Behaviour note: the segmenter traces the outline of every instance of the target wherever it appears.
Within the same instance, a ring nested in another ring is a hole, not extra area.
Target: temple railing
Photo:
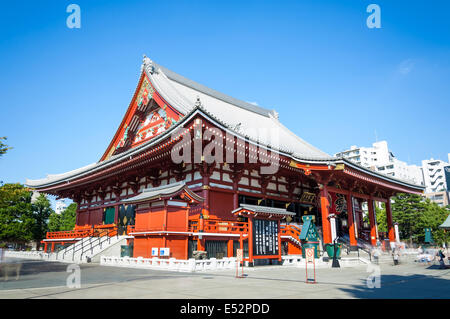
[[[69,239],[91,237],[114,236],[117,234],[117,226],[114,224],[110,224],[106,225],[96,225],[80,226],[76,226],[74,230],[66,231],[47,232],[46,239]]]
[[[283,236],[289,236],[293,238],[296,242],[298,244],[300,243],[300,239],[299,239],[301,232],[301,228],[297,227],[299,226],[288,224],[281,224],[280,227],[280,235]]]
[[[181,232],[185,232],[187,231],[186,226],[170,226],[165,228],[162,226],[155,226],[151,227],[147,226],[143,227],[134,227],[133,225],[133,228],[128,227],[128,234],[133,234],[147,232],[159,232],[170,231]]]
[[[129,234],[133,232],[135,232],[135,225],[128,225],[127,228],[127,234]]]
[[[201,224],[201,219],[194,219],[189,221],[189,231],[193,232],[197,232],[201,231],[209,233],[231,233],[233,234],[248,233],[248,223],[244,222],[224,220],[219,220],[203,219],[203,230]]]

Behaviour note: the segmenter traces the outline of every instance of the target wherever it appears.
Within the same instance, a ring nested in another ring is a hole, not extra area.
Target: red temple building
[[[98,162],[63,174],[50,175],[42,180],[27,180],[26,185],[40,192],[71,199],[78,204],[76,225],[73,231],[48,233],[44,241],[45,251],[69,245],[88,237],[125,236],[134,257],[160,256],[162,251],[173,258],[188,259],[196,252],[206,251],[207,256],[216,258],[236,256],[236,249],[243,248],[245,260],[251,264],[259,259],[281,259],[282,254],[300,254],[302,246],[299,240],[303,215],[313,215],[323,244],[331,243],[338,236],[352,248],[361,243],[372,245],[385,238],[394,241],[394,231],[389,198],[397,193],[422,193],[423,187],[382,175],[342,158],[332,157],[301,139],[280,123],[277,112],[238,100],[204,86],[171,71],[144,56],[141,72],[137,88],[122,121],[104,154]],[[376,223],[375,202],[386,202],[388,234],[379,234]],[[363,204],[368,206],[368,222],[363,219]]]

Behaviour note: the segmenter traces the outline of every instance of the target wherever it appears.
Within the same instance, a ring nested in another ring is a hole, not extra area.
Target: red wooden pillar
[[[51,247],[51,252],[53,253],[55,248],[55,244],[56,243],[52,242]]]
[[[114,222],[117,226],[118,223],[119,215],[119,205],[115,205],[115,213]]]
[[[239,182],[235,181],[233,183],[233,192],[234,190],[233,197],[233,209],[237,209],[239,206],[239,204],[238,183]]]
[[[167,225],[167,200],[164,200],[164,205],[163,218],[163,222],[162,229],[164,230],[168,230]],[[163,237],[163,247],[167,247],[167,234],[164,234]]]
[[[388,234],[390,242],[395,242],[395,236],[393,224],[391,208],[390,197],[387,199],[386,206],[387,224],[388,230]]]
[[[331,228],[329,218],[328,220],[329,210],[328,191],[326,185],[323,185],[323,187],[320,192],[321,201],[321,210],[322,222],[322,226],[323,244],[331,243]]]
[[[281,237],[280,224],[280,220],[278,220],[278,259],[281,263],[282,258],[281,257]]]
[[[205,216],[208,216],[210,212],[209,210],[210,206],[209,199],[209,188],[210,190],[209,181],[209,175],[204,175],[203,178],[203,187],[202,195],[204,199],[203,204],[202,210],[202,214]]]
[[[197,239],[197,250],[200,251],[205,251],[205,240],[204,238],[200,238],[200,235]],[[201,213],[199,220],[199,233],[203,232],[204,230],[204,219],[202,214]]]
[[[167,225],[168,219],[167,204],[167,200],[165,200],[164,203],[164,209],[163,226],[163,230],[168,230]]]
[[[355,234],[355,225],[354,221],[353,204],[353,199],[350,193],[346,196],[347,205],[348,225],[349,233],[350,245],[351,247],[355,247],[357,246],[357,242]]]
[[[44,244],[44,252],[47,252],[47,248],[48,248],[47,245],[48,247],[48,243],[46,241]]]
[[[243,237],[243,233],[240,233],[239,241],[240,247],[240,248],[242,251],[242,259],[244,259],[244,248]],[[242,263],[243,265],[243,260]]]
[[[232,238],[228,240],[227,245],[227,257],[233,257],[233,240]]]
[[[253,216],[249,216],[248,219],[249,234],[248,235],[248,250],[249,262],[249,266],[252,265],[253,261]]]
[[[185,226],[186,232],[189,232],[189,205],[188,205],[185,210],[185,217],[186,221]],[[186,261],[189,257],[189,236],[186,236],[185,243],[185,255],[184,259],[186,259]]]
[[[372,245],[372,246],[376,246],[377,235],[376,232],[377,226],[376,228],[375,221],[374,202],[375,201],[371,198],[370,198],[367,203],[368,203],[369,218],[370,224],[370,241]]]

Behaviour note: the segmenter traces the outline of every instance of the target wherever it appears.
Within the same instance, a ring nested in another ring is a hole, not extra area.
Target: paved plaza
[[[380,264],[380,288],[369,288],[367,284],[369,275],[378,273],[376,269],[371,269],[364,265],[353,267],[316,269],[317,284],[306,284],[305,269],[292,266],[264,266],[244,269],[245,278],[235,278],[235,270],[224,270],[213,272],[189,273],[142,269],[107,267],[96,264],[80,264],[80,288],[68,288],[66,279],[72,274],[66,271],[69,264],[15,259],[10,258],[6,261],[21,265],[18,280],[12,268],[7,281],[3,276],[0,281],[0,298],[17,298],[22,299],[47,298],[54,299],[77,298],[160,298],[168,299],[221,298],[296,298],[439,298],[450,298],[450,269],[441,269],[436,265],[419,264],[409,260],[396,267],[389,263]],[[372,286],[376,286],[376,280],[369,280]]]

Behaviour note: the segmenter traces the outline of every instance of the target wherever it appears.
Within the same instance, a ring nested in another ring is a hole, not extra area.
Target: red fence
[[[62,239],[77,238],[92,237],[113,236],[117,235],[117,226],[114,224],[107,225],[80,226],[76,226],[74,230],[68,231],[47,232],[46,239]]]
[[[231,221],[221,220],[217,220],[203,219],[203,232],[212,233],[231,233],[235,234],[246,233],[248,232],[248,223],[246,222]],[[197,232],[201,230],[201,219],[189,220],[189,231],[193,232]]]
[[[298,227],[294,225],[281,224],[280,226],[280,230],[281,236],[290,236],[294,238],[299,241],[300,240],[299,237],[301,233],[301,229]]]

